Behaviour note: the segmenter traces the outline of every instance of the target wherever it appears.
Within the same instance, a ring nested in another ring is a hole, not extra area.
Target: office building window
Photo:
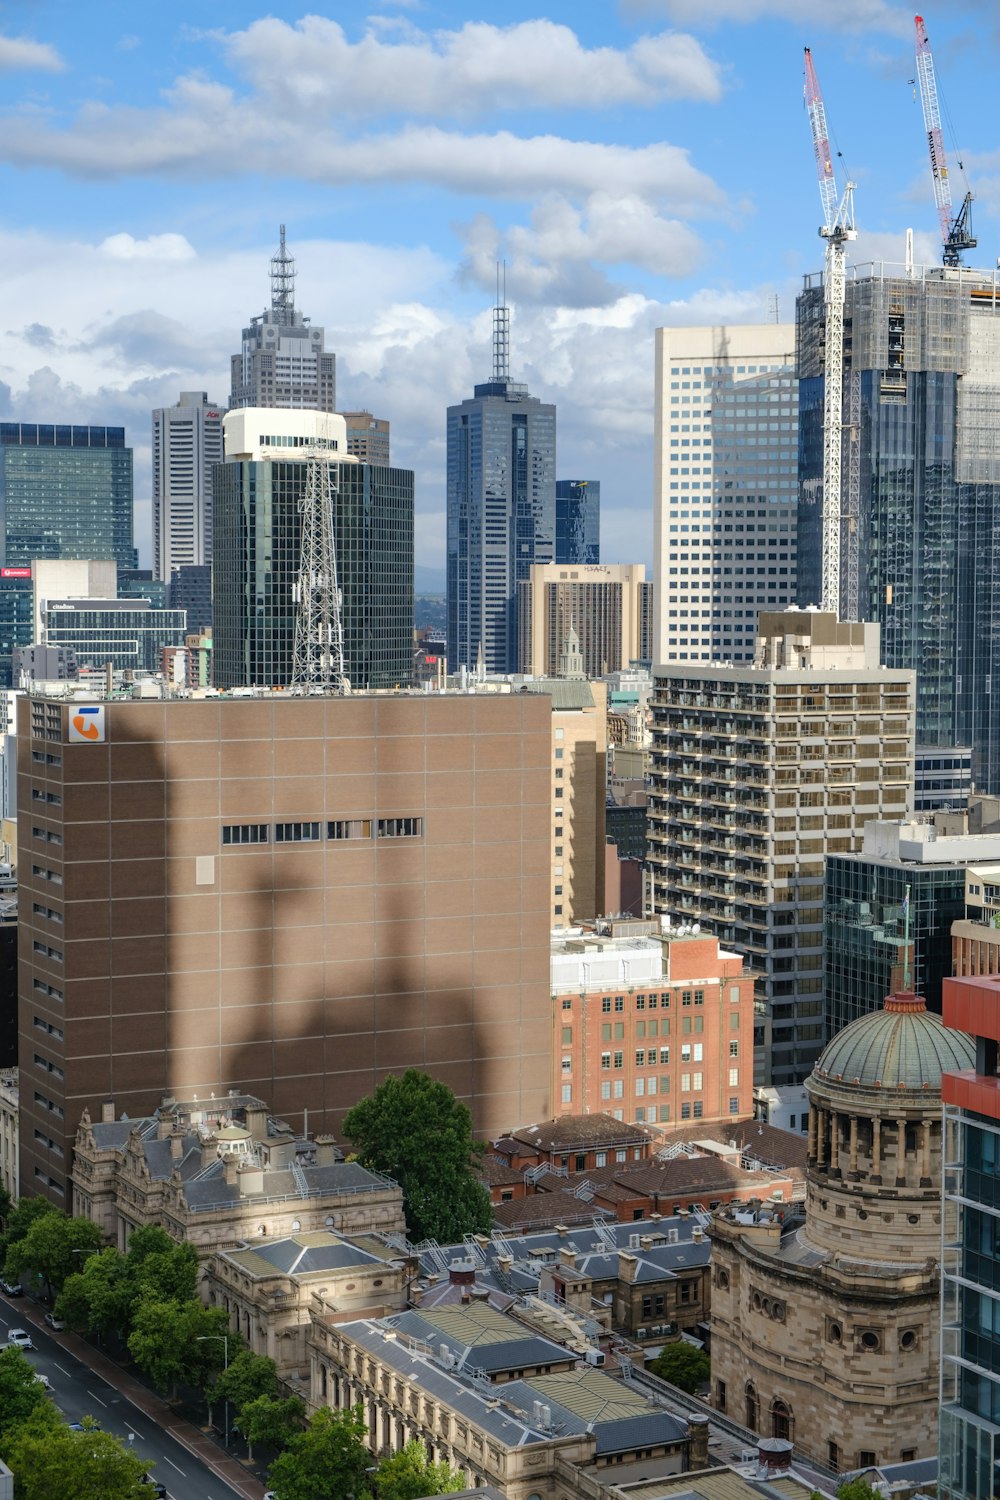
[[[310,842],[320,841],[321,835],[321,824],[317,822],[300,822],[280,823],[275,825],[275,843]]]
[[[372,819],[352,819],[330,821],[327,825],[327,838],[335,841],[344,840],[366,840],[372,837]]]
[[[423,817],[398,817],[381,819],[377,820],[377,837],[382,838],[417,837],[423,836]]]
[[[260,845],[269,843],[269,826],[265,824],[254,824],[250,825],[222,825],[222,845]]]

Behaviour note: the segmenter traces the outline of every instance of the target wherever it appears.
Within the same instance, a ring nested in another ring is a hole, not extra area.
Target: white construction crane
[[[916,43],[916,70],[927,137],[935,200],[943,246],[943,262],[945,266],[958,267],[961,263],[961,252],[976,246],[978,241],[971,235],[971,206],[973,199],[971,192],[966,192],[959,213],[954,216],[950,181],[941,125],[941,116],[933,57],[923,17],[915,15]]]
[[[824,286],[826,319],[825,328],[823,460],[822,495],[822,588],[821,607],[841,618],[841,551],[844,315],[846,287],[846,242],[856,238],[853,198],[855,183],[848,181],[839,201],[823,101],[810,49],[805,47],[805,101],[811,128],[823,214],[819,233],[826,241]]]
[[[299,572],[293,591],[295,626],[291,690],[295,694],[347,694],[351,688],[345,673],[341,588],[338,581],[333,506],[334,488],[329,457],[315,452],[307,455],[308,469],[306,486],[298,502],[301,532]]]

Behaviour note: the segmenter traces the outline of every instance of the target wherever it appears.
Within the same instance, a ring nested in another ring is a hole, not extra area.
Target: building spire
[[[493,320],[493,380],[497,382],[506,382],[510,379],[509,358],[510,314],[506,301],[506,263],[497,261],[497,296]]]
[[[277,254],[272,256],[270,264],[271,296],[271,309],[277,322],[291,324],[294,320],[294,287],[296,274],[294,257],[289,254],[286,247],[286,233],[285,224],[280,224],[280,242]]]

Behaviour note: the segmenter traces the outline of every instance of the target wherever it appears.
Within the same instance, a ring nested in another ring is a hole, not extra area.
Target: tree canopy
[[[287,1447],[303,1424],[306,1409],[303,1401],[295,1395],[280,1400],[264,1393],[242,1404],[239,1410],[237,1424],[247,1442],[251,1458],[254,1443],[281,1450]]]
[[[841,1484],[837,1490],[838,1500],[883,1500],[881,1493],[861,1477],[856,1477]]]
[[[649,1363],[651,1372],[686,1392],[693,1394],[703,1387],[710,1377],[710,1357],[701,1349],[682,1339],[665,1347],[659,1355]]]
[[[408,1233],[415,1242],[433,1238],[445,1244],[459,1240],[467,1233],[488,1232],[492,1225],[492,1210],[488,1191],[472,1174],[471,1166],[485,1148],[473,1140],[471,1113],[448,1087],[416,1069],[409,1069],[401,1076],[388,1076],[373,1094],[350,1110],[343,1123],[344,1136],[351,1141],[362,1164],[392,1177],[403,1190]]]
[[[70,1275],[77,1271],[81,1257],[95,1252],[102,1244],[101,1226],[83,1217],[69,1218],[50,1205],[48,1212],[36,1213],[25,1233],[8,1245],[4,1265],[4,1276],[15,1281],[27,1272],[41,1277],[50,1298],[59,1292]]]
[[[241,1340],[229,1327],[227,1313],[221,1308],[209,1308],[194,1299],[187,1301],[147,1299],[139,1303],[134,1313],[133,1330],[128,1341],[129,1352],[138,1367],[149,1375],[158,1391],[175,1395],[178,1384],[184,1383],[206,1389],[217,1372],[224,1368],[226,1346],[221,1340],[226,1337],[231,1355],[241,1347]]]
[[[454,1493],[466,1488],[465,1476],[445,1463],[429,1461],[426,1446],[414,1438],[400,1450],[381,1462],[374,1477],[374,1489],[376,1500],[420,1500],[424,1497]]]
[[[352,1411],[333,1411],[324,1407],[315,1413],[306,1428],[291,1439],[286,1450],[269,1466],[268,1483],[283,1500],[316,1500],[317,1495],[352,1496],[357,1500],[370,1493],[369,1474],[371,1456],[364,1442],[367,1430],[359,1406]]]
[[[147,1500],[149,1489],[143,1479],[149,1464],[127,1450],[119,1439],[98,1429],[77,1432],[64,1425],[51,1402],[46,1400],[45,1406],[14,1428],[6,1447],[6,1460],[16,1476],[18,1500],[53,1500],[57,1497],[72,1496],[74,1500]]]
[[[37,1378],[32,1364],[20,1350],[9,1347],[0,1352],[0,1434],[7,1434],[18,1424],[25,1421],[40,1407],[44,1406],[49,1400],[43,1385]]]
[[[196,1250],[189,1243],[177,1244],[157,1225],[134,1230],[125,1253],[109,1247],[78,1262],[78,1270],[66,1279],[56,1309],[72,1328],[108,1338],[114,1334],[127,1341],[137,1307],[144,1301],[185,1301],[196,1297],[199,1270]]]

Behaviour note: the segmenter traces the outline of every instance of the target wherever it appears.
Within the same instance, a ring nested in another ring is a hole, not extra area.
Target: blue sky
[[[935,219],[920,109],[913,96],[913,12],[888,0],[627,0],[616,6],[510,1],[501,10],[410,0],[309,11],[305,5],[77,3],[0,3],[0,251],[4,264],[0,412],[25,419],[124,422],[136,450],[137,542],[148,561],[149,410],[192,388],[224,401],[241,327],[266,301],[268,263],[282,219],[299,266],[299,303],[338,353],[338,404],[367,407],[392,421],[394,460],[417,471],[419,563],[443,564],[444,408],[487,374],[495,260],[506,257],[512,317],[512,373],[559,407],[559,475],[602,480],[604,557],[646,561],[651,553],[652,331],[659,324],[770,321],[776,295],[782,319],[790,319],[802,273],[820,268],[819,203],[802,95],[802,45],[812,46],[836,148],[857,184],[858,260],[902,259],[905,227],[915,228],[918,260],[936,257]],[[952,0],[925,16],[936,58],[956,187],[961,159],[975,194],[976,264],[994,265],[1000,239],[1000,137],[989,79],[997,73],[998,21],[986,0]]]

